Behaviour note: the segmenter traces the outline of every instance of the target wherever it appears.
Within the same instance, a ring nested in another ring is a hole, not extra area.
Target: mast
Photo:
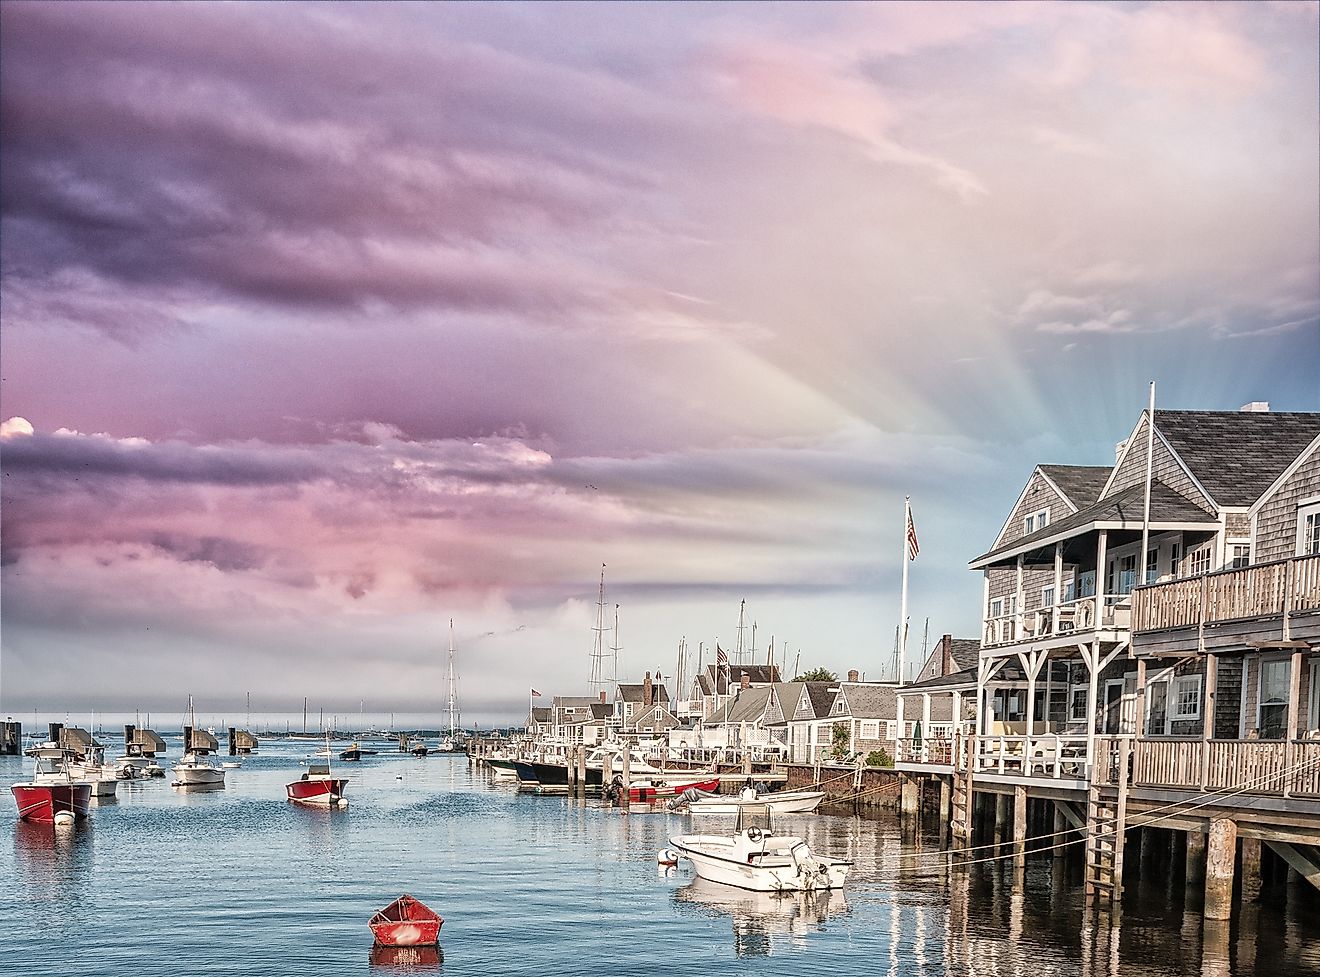
[[[450,738],[453,739],[456,729],[455,719],[456,707],[456,696],[454,672],[454,655],[453,622],[452,617],[449,622],[449,648],[448,671],[448,709],[450,732]]]
[[[896,682],[900,687],[903,683],[903,670],[906,664],[906,650],[908,606],[908,565],[910,561],[910,553],[907,528],[910,523],[910,499],[905,496],[904,509],[904,526],[901,561],[902,565],[902,578],[898,649],[897,651],[898,665]]]
[[[740,603],[740,608],[737,629],[737,634],[735,654],[736,664],[740,665],[744,664],[744,638],[745,616],[745,606],[746,602],[744,598]]]
[[[617,684],[618,666],[618,654],[622,647],[618,644],[619,628],[619,605],[615,603],[614,608],[613,637],[614,644],[610,647],[611,657],[610,680],[612,684]]]
[[[594,635],[589,684],[595,692],[606,691],[607,681],[604,674],[605,644],[604,634],[606,630],[605,623],[605,594],[604,585],[606,564],[602,563],[601,568],[597,608],[597,620],[593,629]]]

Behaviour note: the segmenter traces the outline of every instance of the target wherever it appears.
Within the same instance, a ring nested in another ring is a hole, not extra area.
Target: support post
[[[1231,916],[1234,864],[1236,855],[1237,825],[1233,820],[1226,818],[1217,818],[1211,821],[1208,843],[1205,891],[1204,915],[1207,919],[1228,920]]]
[[[1209,782],[1210,758],[1210,742],[1214,735],[1215,719],[1215,711],[1217,700],[1217,655],[1209,654],[1206,658],[1204,701],[1202,721],[1202,737],[1200,781],[1200,791],[1205,791]]]
[[[1054,598],[1051,610],[1051,634],[1057,634],[1059,629],[1059,614],[1062,595],[1063,551],[1063,543],[1060,541],[1055,544],[1054,567]]]
[[[918,817],[920,812],[920,804],[919,785],[914,775],[906,773],[900,773],[900,780],[901,787],[900,810],[901,817],[905,822],[912,818]]]
[[[1025,868],[1025,863],[1027,828],[1027,816],[1028,796],[1026,787],[1022,785],[1015,785],[1014,790],[1014,796],[1013,800],[1014,808],[1014,862],[1015,870],[1021,873]]]
[[[1187,890],[1193,890],[1201,888],[1205,882],[1206,862],[1206,836],[1196,829],[1186,833],[1186,853],[1185,878]]]

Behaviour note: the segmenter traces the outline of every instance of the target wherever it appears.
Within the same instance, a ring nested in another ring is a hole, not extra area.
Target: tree
[[[812,681],[833,682],[837,682],[838,678],[837,674],[822,667],[819,667],[800,674],[792,680],[796,682]]]

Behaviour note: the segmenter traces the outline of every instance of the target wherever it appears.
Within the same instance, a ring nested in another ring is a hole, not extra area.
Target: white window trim
[[[1058,594],[1054,593],[1055,589],[1053,583],[1041,588],[1041,607],[1044,609],[1051,609],[1058,601]],[[1051,598],[1047,603],[1046,598],[1047,593],[1051,594]]]
[[[1050,523],[1050,512],[1049,508],[1043,508],[1027,514],[1023,517],[1023,525],[1024,535],[1029,535],[1042,529],[1047,527]]]
[[[875,720],[870,720],[860,722],[860,738],[866,740],[879,740],[881,737],[880,722]]]
[[[1265,702],[1263,694],[1264,676],[1267,666],[1278,665],[1285,665],[1288,669],[1290,683],[1292,679],[1291,670],[1291,661],[1287,658],[1260,658],[1258,662],[1256,677],[1256,705],[1255,728],[1259,730],[1262,726],[1263,709]],[[1283,702],[1289,702],[1286,697]]]
[[[1175,676],[1170,683],[1167,713],[1170,722],[1196,720],[1201,718],[1202,675]],[[1191,712],[1182,712],[1179,708],[1183,688],[1190,685],[1195,689],[1195,710]]]
[[[1247,563],[1243,566],[1249,566],[1252,564],[1254,555],[1254,548],[1251,540],[1246,538],[1234,538],[1226,540],[1225,545],[1225,569],[1232,569],[1234,561],[1234,551],[1236,547],[1245,547],[1247,552]]]
[[[1089,698],[1089,684],[1073,684],[1068,687],[1068,712],[1069,722],[1088,722],[1087,705]],[[1075,695],[1079,691],[1084,693],[1083,703],[1080,715],[1076,713],[1073,707]]]
[[[1320,729],[1320,659],[1311,661],[1310,668],[1309,697],[1307,732]]]
[[[1320,522],[1320,497],[1299,501],[1297,508],[1297,518],[1294,554],[1298,556],[1308,555],[1304,550],[1304,530],[1307,518],[1313,517]]]
[[[1204,542],[1188,549],[1184,555],[1186,563],[1188,577],[1203,575],[1214,571],[1214,547],[1212,542]],[[1206,555],[1206,569],[1198,572],[1193,569],[1195,558],[1202,553]]]

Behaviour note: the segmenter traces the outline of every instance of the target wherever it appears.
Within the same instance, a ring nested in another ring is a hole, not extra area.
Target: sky
[[[190,692],[204,711],[302,711],[440,714],[452,618],[464,720],[501,723],[525,716],[529,693],[585,694],[602,563],[623,681],[676,670],[678,648],[736,647],[740,602],[746,600],[745,644],[788,663],[887,677],[899,609],[904,497],[910,495],[921,551],[910,565],[911,637],[978,634],[981,585],[966,563],[989,547],[1035,463],[1107,464],[1157,382],[1160,407],[1320,410],[1320,85],[1316,3],[1193,4],[0,4],[0,542],[0,711],[182,709]]]

